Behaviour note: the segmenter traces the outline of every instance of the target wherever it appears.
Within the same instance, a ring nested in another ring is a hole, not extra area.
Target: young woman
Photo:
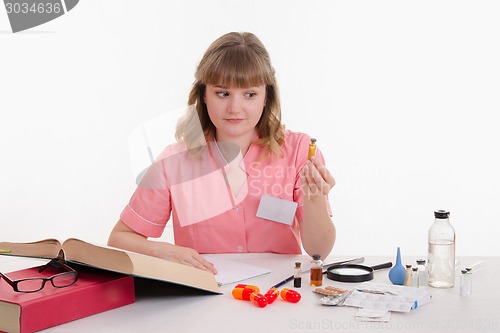
[[[176,136],[178,143],[168,146],[157,158],[137,188],[109,237],[108,245],[178,262],[216,273],[216,268],[202,257],[199,253],[216,253],[261,252],[301,254],[301,245],[309,255],[319,254],[324,258],[329,254],[335,242],[336,232],[331,217],[327,194],[335,184],[335,180],[325,166],[321,151],[308,160],[310,136],[302,133],[285,130],[281,122],[281,110],[277,83],[269,55],[261,41],[254,34],[233,32],[224,35],[212,43],[205,53],[196,70],[194,83],[189,96],[187,114],[178,122]],[[150,240],[161,235],[169,218],[173,224],[175,244]]]

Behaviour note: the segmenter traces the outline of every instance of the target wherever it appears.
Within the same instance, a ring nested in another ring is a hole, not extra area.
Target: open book
[[[125,274],[178,284],[214,293],[221,293],[215,277],[212,273],[181,264],[158,258],[110,247],[94,245],[75,238],[70,238],[62,243],[55,239],[49,239],[28,243],[20,243],[0,242],[1,254],[52,259],[59,258],[71,263],[76,263]]]

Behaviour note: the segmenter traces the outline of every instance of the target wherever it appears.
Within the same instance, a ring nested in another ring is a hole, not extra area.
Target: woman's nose
[[[241,102],[239,98],[236,96],[231,96],[231,97],[228,104],[228,111],[231,112],[239,112],[241,106]]]

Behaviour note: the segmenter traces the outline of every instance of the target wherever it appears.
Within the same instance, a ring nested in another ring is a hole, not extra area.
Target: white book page
[[[272,271],[268,269],[248,264],[247,264],[224,258],[218,255],[212,254],[204,254],[203,257],[208,261],[212,263],[216,268],[218,273],[215,277],[219,285],[225,285],[238,282],[244,281],[244,280],[263,275],[268,274]]]

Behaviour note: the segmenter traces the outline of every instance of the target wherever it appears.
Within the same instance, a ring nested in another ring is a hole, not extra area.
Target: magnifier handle
[[[382,269],[384,268],[388,268],[392,267],[392,262],[388,262],[381,264],[370,267],[374,270]]]

